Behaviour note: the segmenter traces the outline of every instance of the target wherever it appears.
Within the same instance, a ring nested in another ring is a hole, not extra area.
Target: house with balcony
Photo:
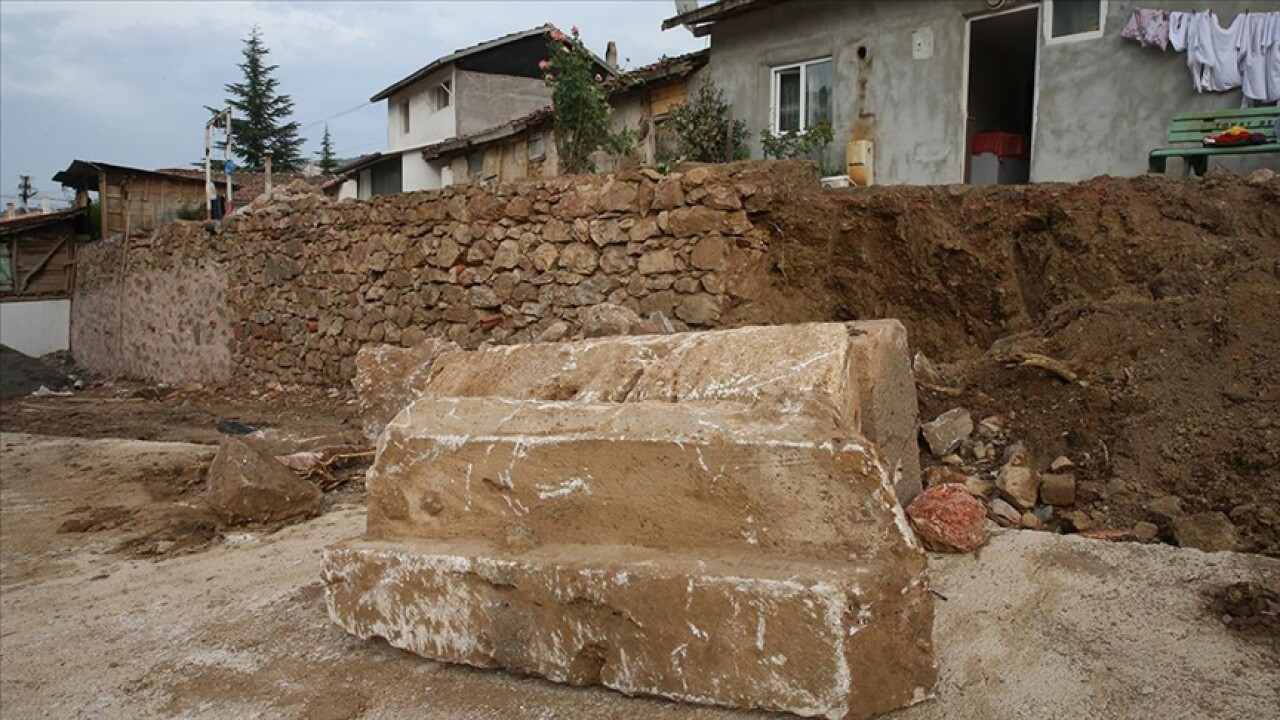
[[[551,90],[545,83],[538,63],[547,58],[549,35],[556,29],[548,24],[507,35],[441,57],[376,93],[370,101],[387,103],[387,150],[362,157],[338,170],[338,198],[362,198],[453,185],[454,166],[449,158],[428,160],[421,150],[453,138],[476,134],[539,111],[550,103]],[[596,72],[609,77],[616,74],[613,65],[596,57]]]

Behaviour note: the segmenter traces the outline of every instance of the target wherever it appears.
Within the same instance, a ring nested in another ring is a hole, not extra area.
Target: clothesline
[[[1122,37],[1135,40],[1144,47],[1154,46],[1166,51],[1171,45],[1175,52],[1185,52],[1196,92],[1224,92],[1241,87],[1245,99],[1263,103],[1280,102],[1280,12],[1253,12],[1246,10],[1238,15],[1226,29],[1221,26],[1214,10],[1184,12],[1143,9],[1135,9],[1122,32]]]

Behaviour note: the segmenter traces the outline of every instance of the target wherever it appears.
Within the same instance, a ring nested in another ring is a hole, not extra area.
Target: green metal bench
[[[1165,173],[1167,158],[1179,157],[1184,159],[1183,176],[1192,171],[1201,176],[1206,172],[1209,158],[1216,156],[1280,153],[1280,143],[1277,139],[1275,124],[1280,114],[1280,107],[1271,106],[1243,109],[1180,113],[1175,115],[1170,125],[1168,139],[1169,144],[1195,143],[1195,147],[1171,147],[1155,149],[1149,155],[1149,173]],[[1253,133],[1261,133],[1267,137],[1266,144],[1246,145],[1205,146],[1200,143],[1205,137],[1217,135],[1234,125],[1241,125]]]

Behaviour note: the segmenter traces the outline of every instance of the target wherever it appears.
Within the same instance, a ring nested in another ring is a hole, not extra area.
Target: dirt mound
[[[1222,511],[1238,526],[1247,550],[1280,554],[1280,325],[1280,181],[1254,182],[1216,171],[1204,179],[1102,178],[1086,183],[994,188],[933,187],[827,191],[788,198],[767,220],[773,226],[771,288],[759,301],[740,308],[729,319],[735,323],[898,317],[907,325],[913,345],[940,364],[943,386],[921,390],[922,419],[962,405],[977,418],[1003,414],[1007,439],[1026,441],[1035,463],[1045,465],[1061,454],[1073,460],[1084,491],[1078,505],[1101,527],[1127,527],[1146,518],[1145,502],[1163,495],[1181,496],[1185,512]],[[1079,378],[1075,383],[1015,361],[1029,352],[1059,360]],[[968,470],[990,473],[995,461],[965,457]]]
[[[42,386],[52,390],[59,390],[70,386],[71,381],[66,375],[39,359],[31,357],[4,345],[0,345],[0,398],[9,398],[28,394],[37,390]]]

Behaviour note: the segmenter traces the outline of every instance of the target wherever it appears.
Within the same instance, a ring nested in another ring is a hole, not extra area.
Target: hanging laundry
[[[1143,47],[1152,46],[1159,47],[1162,51],[1168,48],[1170,36],[1170,28],[1169,13],[1162,10],[1134,9],[1129,20],[1121,32],[1122,37],[1135,40]]]
[[[1181,52],[1185,50],[1190,22],[1194,17],[1194,13],[1188,12],[1176,12],[1169,12],[1169,43],[1176,52]]]
[[[1197,92],[1224,92],[1241,86],[1240,56],[1241,42],[1245,25],[1243,14],[1237,16],[1228,28],[1222,28],[1215,12],[1211,11],[1196,12],[1188,25],[1186,43],[1187,61],[1193,77],[1193,85]]]
[[[1244,95],[1247,99],[1266,103],[1280,101],[1280,12],[1250,13],[1245,15],[1238,48],[1241,65],[1241,83]]]

